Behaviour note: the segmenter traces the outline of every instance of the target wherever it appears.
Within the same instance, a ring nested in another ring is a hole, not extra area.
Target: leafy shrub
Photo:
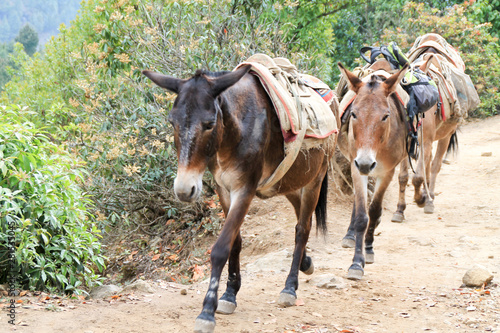
[[[0,107],[0,282],[6,282],[10,271],[15,274],[15,280],[21,287],[40,290],[46,289],[77,293],[81,292],[82,287],[90,287],[99,282],[96,270],[102,271],[104,267],[104,259],[100,254],[99,232],[88,211],[91,207],[90,201],[78,185],[85,180],[86,174],[72,156],[50,141],[44,133],[25,120],[23,116],[27,111],[14,106],[8,107]],[[8,234],[11,224],[14,230],[15,260],[16,271],[12,272],[9,260],[9,243]]]
[[[275,6],[274,2],[222,1],[218,2],[184,1],[90,0],[83,3],[79,15],[69,28],[61,26],[59,35],[46,44],[44,56],[27,57],[18,46],[13,57],[21,69],[6,86],[1,99],[6,103],[26,103],[38,113],[30,119],[37,125],[49,125],[50,132],[73,153],[85,161],[90,176],[84,187],[94,198],[99,225],[104,228],[119,221],[125,224],[154,225],[173,217],[179,218],[182,212],[197,211],[196,216],[203,214],[198,206],[179,205],[171,190],[176,171],[176,159],[171,132],[166,120],[167,113],[175,96],[155,86],[140,74],[142,69],[154,69],[177,77],[189,77],[198,67],[213,70],[231,70],[240,62],[256,52],[286,57],[317,75],[328,71],[329,64],[324,53],[320,54],[314,48],[305,53],[306,45],[287,44],[285,33],[293,24],[286,20],[295,10],[292,5]]]
[[[467,18],[471,15],[474,8],[467,1],[462,5],[455,5],[442,12],[435,9],[425,9],[424,5],[411,2],[404,6],[403,19],[400,26],[394,29],[386,30],[382,38],[381,44],[386,44],[391,41],[396,41],[402,49],[409,49],[417,37],[431,32],[440,34],[454,47],[458,50],[466,66],[466,73],[470,75],[481,99],[481,103],[478,109],[468,114],[473,117],[483,117],[500,113],[497,99],[500,82],[500,63],[498,39],[491,36],[489,32],[490,23],[476,24]]]

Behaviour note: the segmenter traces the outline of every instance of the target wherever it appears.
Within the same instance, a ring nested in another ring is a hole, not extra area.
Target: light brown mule
[[[414,195],[414,199],[419,207],[424,207],[424,212],[429,214],[434,212],[434,203],[436,179],[441,167],[445,153],[457,149],[458,145],[456,132],[458,124],[458,119],[451,117],[443,121],[441,116],[437,107],[433,107],[430,111],[425,112],[422,127],[423,137],[419,134],[419,143],[422,145],[424,154],[420,154],[415,172],[412,178],[412,182],[415,190]],[[406,207],[405,192],[409,177],[408,173],[409,161],[405,158],[400,165],[399,182],[400,188],[397,209],[392,218],[392,222],[402,222],[404,219],[404,211]],[[419,68],[426,73],[429,63],[434,59],[430,53],[426,61]],[[432,146],[434,141],[438,141],[437,148],[433,159]],[[427,183],[428,193],[425,189],[424,178]],[[434,52],[432,48],[427,52]]]
[[[346,69],[339,62],[339,67],[343,75],[347,78],[349,89],[355,92],[356,96],[345,112],[343,119],[349,118],[349,126],[347,132],[341,132],[338,141],[339,147],[343,153],[351,162],[351,172],[355,196],[354,201],[350,226],[342,243],[351,245],[354,240],[355,250],[353,262],[348,271],[348,279],[359,279],[363,276],[365,263],[374,263],[373,241],[375,228],[379,224],[382,211],[382,201],[387,188],[393,177],[397,165],[407,157],[406,147],[407,129],[405,108],[394,93],[406,71],[407,66],[386,79],[371,74],[369,79],[363,81]],[[376,185],[371,203],[367,204],[367,192],[368,176],[376,177]],[[364,244],[366,255],[366,259],[362,249]]]

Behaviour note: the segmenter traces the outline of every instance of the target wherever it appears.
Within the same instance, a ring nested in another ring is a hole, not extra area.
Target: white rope
[[[431,200],[429,189],[427,184],[426,171],[425,165],[426,165],[424,150],[424,144],[423,125],[423,120],[422,118],[422,123],[420,127],[421,141],[421,152],[423,167],[423,172],[424,186],[426,194],[428,199]]]

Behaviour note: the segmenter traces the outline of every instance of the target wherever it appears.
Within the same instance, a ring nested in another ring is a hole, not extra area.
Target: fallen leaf
[[[15,302],[17,303],[23,303],[23,300],[20,299]]]
[[[204,277],[205,275],[204,270],[205,272],[205,267],[203,266],[198,266],[196,263],[193,268],[193,276],[192,280],[195,281],[196,281]]]
[[[18,296],[22,296],[21,297],[26,295],[27,292],[29,292],[25,290],[25,291],[20,292],[20,295]]]
[[[153,256],[151,260],[154,261],[158,260],[160,258],[160,254],[157,254]]]

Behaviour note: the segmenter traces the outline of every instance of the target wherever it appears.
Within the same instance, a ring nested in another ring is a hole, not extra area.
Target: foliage
[[[21,43],[24,47],[25,52],[30,56],[32,56],[35,52],[38,45],[39,40],[37,32],[35,31],[31,25],[27,24],[20,29],[20,30],[17,36],[16,35],[15,41]]]
[[[15,234],[15,280],[22,288],[59,290],[69,293],[80,293],[83,286],[90,287],[99,282],[95,270],[103,271],[104,259],[100,254],[99,231],[91,220],[89,199],[84,195],[78,185],[85,180],[85,173],[73,157],[56,145],[51,143],[45,133],[35,128],[24,116],[28,113],[27,109],[14,106],[7,107],[2,106],[0,112],[0,282],[6,282],[10,270],[8,233],[11,224]]]
[[[499,38],[500,36],[500,0],[478,0],[476,1],[472,0],[470,4],[474,3],[474,6],[471,7],[468,16],[473,18],[476,22],[483,23],[489,22],[491,25],[490,32],[492,36]]]
[[[57,29],[60,23],[68,23],[76,14],[80,5],[80,0],[2,0],[0,3],[0,42],[8,42],[13,41],[21,28],[27,23],[31,24],[40,35],[41,38],[44,42],[49,36],[57,34]]]
[[[181,2],[152,0],[139,2],[135,0],[109,1],[90,0],[82,4],[79,17],[67,28],[62,26],[60,35],[46,45],[45,55],[28,58],[17,47],[14,54],[15,63],[22,69],[6,87],[3,96],[4,101],[11,103],[25,102],[38,112],[32,121],[39,125],[44,124],[75,154],[87,161],[91,181],[86,184],[96,203],[98,218],[103,227],[114,222],[145,221],[149,224],[159,223],[175,215],[181,210],[194,208],[179,205],[171,190],[176,169],[176,160],[172,142],[171,130],[167,125],[166,116],[174,97],[155,86],[141,75],[140,69],[153,69],[179,77],[186,77],[199,68],[214,70],[231,70],[240,62],[256,52],[289,57],[293,62],[306,65],[316,74],[326,70],[326,57],[316,53],[291,53],[291,48],[285,41],[283,26],[290,24],[279,21],[280,11],[270,1],[256,2],[251,6],[246,6],[246,2],[213,2],[185,1]]]
[[[364,46],[374,46],[380,44],[380,38],[386,29],[393,30],[402,25],[406,24],[404,16],[394,14],[402,12],[405,5],[409,0],[386,1],[384,0],[365,0],[355,6],[350,6],[335,14],[330,21],[334,32],[332,51],[331,55],[335,62],[340,61],[345,65],[352,67],[356,64],[364,64],[360,58],[359,50]],[[427,8],[443,9],[451,6],[456,3],[462,2],[462,0],[420,0],[421,8]],[[335,75],[340,74],[336,66],[333,71]],[[396,38],[392,40],[399,43]]]
[[[14,66],[13,62],[10,58],[10,56],[13,52],[14,48],[12,43],[0,43],[0,92],[2,91],[5,84],[10,81],[11,77],[8,71],[8,68],[12,68]]]
[[[425,9],[423,5],[410,2],[403,9],[403,19],[399,27],[387,30],[382,37],[381,44],[393,41],[398,41],[398,45],[403,49],[409,49],[417,37],[432,32],[440,34],[454,47],[459,51],[466,66],[466,73],[470,75],[481,98],[481,103],[478,109],[468,115],[475,117],[482,117],[499,113],[499,107],[497,102],[498,88],[500,81],[500,59],[498,53],[497,38],[492,37],[488,32],[490,24],[475,24],[467,18],[473,7],[466,2],[462,5],[456,5],[442,12],[430,9]]]

